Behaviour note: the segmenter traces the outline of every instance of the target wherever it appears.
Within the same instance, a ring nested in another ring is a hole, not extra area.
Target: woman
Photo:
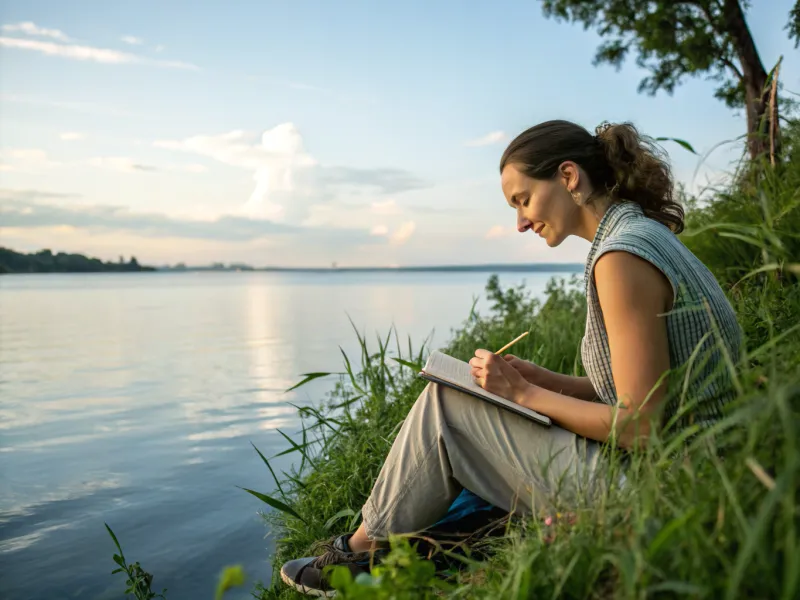
[[[584,273],[588,312],[581,353],[587,377],[562,376],[510,355],[501,358],[486,350],[477,350],[470,362],[473,376],[480,387],[549,416],[556,425],[547,428],[457,391],[430,383],[409,412],[362,512],[363,522],[355,533],[337,538],[322,556],[291,560],[281,568],[282,579],[302,592],[321,597],[331,593],[323,571],[326,565],[343,564],[355,573],[369,570],[370,549],[393,533],[409,533],[425,529],[441,518],[464,488],[503,509],[526,515],[549,500],[557,489],[576,488],[603,467],[601,444],[608,441],[627,449],[645,443],[652,429],[670,421],[679,428],[691,422],[705,427],[720,418],[724,406],[734,394],[723,354],[738,360],[741,334],[731,307],[711,272],[675,237],[683,228],[683,210],[674,198],[670,169],[655,147],[628,124],[600,126],[594,136],[580,126],[566,121],[547,121],[524,132],[511,142],[500,161],[502,192],[516,214],[518,231],[535,233],[553,248],[573,234],[592,242]],[[668,392],[663,375],[687,365],[693,353],[706,356],[688,382],[687,397],[695,401],[688,409]]]

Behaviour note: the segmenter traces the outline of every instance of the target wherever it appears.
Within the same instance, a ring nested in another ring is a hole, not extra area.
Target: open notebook
[[[426,379],[464,392],[521,415],[545,426],[551,426],[550,418],[485,390],[475,383],[470,372],[471,368],[468,363],[457,359],[439,351],[433,351],[419,375]]]

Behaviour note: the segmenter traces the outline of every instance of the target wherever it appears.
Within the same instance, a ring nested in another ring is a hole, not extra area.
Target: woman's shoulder
[[[662,268],[666,266],[660,263],[672,263],[676,261],[670,259],[670,255],[680,254],[685,247],[671,230],[665,225],[643,214],[641,210],[629,209],[620,218],[613,228],[599,244],[596,253],[596,259],[608,252],[615,251],[626,251],[644,258]]]

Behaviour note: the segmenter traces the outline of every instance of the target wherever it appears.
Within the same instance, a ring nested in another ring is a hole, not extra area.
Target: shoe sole
[[[282,581],[286,584],[292,587],[297,591],[302,594],[310,596],[326,598],[333,598],[336,594],[335,590],[326,591],[309,588],[301,584],[297,583],[284,573],[283,569],[281,569],[280,573]]]

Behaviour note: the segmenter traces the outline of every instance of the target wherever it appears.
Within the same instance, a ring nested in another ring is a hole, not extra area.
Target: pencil
[[[513,345],[529,334],[528,330],[522,334],[504,346],[499,350],[494,353],[496,354],[500,354],[508,349]]]

